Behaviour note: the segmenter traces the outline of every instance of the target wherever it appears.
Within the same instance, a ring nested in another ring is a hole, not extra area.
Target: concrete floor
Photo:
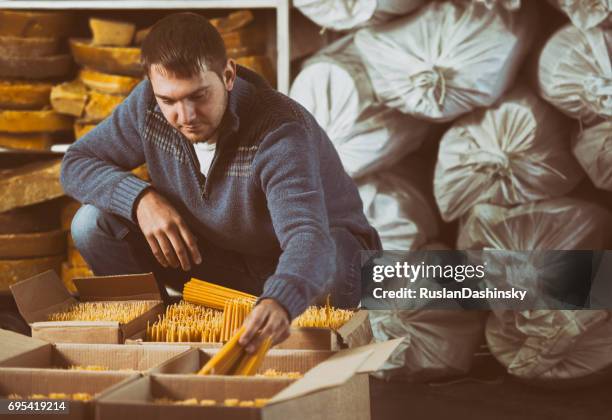
[[[483,366],[477,367],[468,380],[449,381],[445,383],[431,384],[410,384],[403,382],[385,382],[371,377],[370,383],[372,420],[404,419],[417,420],[423,419],[432,420],[460,420],[464,419],[477,420],[505,419],[537,420],[612,420],[612,379],[604,384],[585,388],[556,390],[536,388],[516,381],[506,375],[501,367],[494,362],[489,362]]]

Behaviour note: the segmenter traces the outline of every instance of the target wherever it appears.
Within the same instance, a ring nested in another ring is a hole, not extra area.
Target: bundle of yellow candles
[[[272,342],[271,338],[267,337],[254,354],[248,354],[242,346],[238,342],[240,338],[245,331],[246,327],[242,326],[220,350],[202,367],[198,373],[200,375],[243,375],[250,376],[255,374],[261,365],[267,352],[271,346]]]
[[[62,311],[50,314],[47,319],[50,321],[114,321],[124,323],[129,322],[144,314],[159,302],[154,301],[97,301],[95,302],[79,302]]]
[[[188,405],[211,406],[242,407],[263,407],[268,403],[269,399],[265,398],[257,398],[253,400],[240,400],[236,398],[228,398],[221,402],[211,399],[205,399],[199,400],[196,398],[190,398],[183,400],[174,400],[165,397],[163,398],[154,399],[154,403],[159,404]]]
[[[184,285],[183,297],[186,301],[197,304],[216,309],[223,310],[227,301],[242,298],[254,302],[256,301],[256,296],[204,281],[196,279],[192,279]]]
[[[163,317],[160,316],[156,322],[152,325],[147,324],[146,337],[146,341],[171,342],[220,342],[221,338],[223,322],[223,312],[182,301],[178,303],[168,306]]]
[[[85,401],[89,401],[94,397],[88,393],[75,393],[71,394],[67,393],[50,393],[48,394],[33,394],[29,395],[25,398],[18,394],[12,394],[8,395],[7,399],[19,399],[17,400],[26,399],[60,399],[64,400]]]
[[[292,327],[306,327],[327,328],[336,330],[349,321],[354,314],[352,310],[338,309],[333,307],[328,303],[323,307],[318,307],[314,306],[308,307],[304,313],[294,319],[292,323]]]
[[[147,325],[146,341],[175,342],[224,342],[230,339],[231,335],[240,327],[253,307],[253,301],[241,297],[226,301],[222,311],[192,304],[184,301],[168,306],[164,316],[159,318],[153,325]]]

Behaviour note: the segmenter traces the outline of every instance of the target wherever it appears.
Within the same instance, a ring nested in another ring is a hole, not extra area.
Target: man
[[[75,244],[96,275],[154,272],[158,281],[179,287],[191,276],[260,295],[256,306],[246,321],[246,331],[240,342],[252,353],[266,335],[277,343],[287,338],[289,323],[317,298],[330,292],[335,306],[355,307],[360,297],[359,250],[380,248],[378,236],[365,219],[357,189],[343,169],[333,145],[311,115],[292,100],[270,88],[262,78],[228,60],[221,36],[205,18],[189,12],[167,16],[156,24],[142,45],[142,60],[147,76],[109,118],[69,148],[64,158],[61,177],[65,192],[85,204],[76,215],[71,228]],[[128,170],[147,162],[151,184],[134,177]]]

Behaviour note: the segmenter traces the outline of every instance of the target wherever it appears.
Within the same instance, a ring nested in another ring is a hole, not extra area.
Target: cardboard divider
[[[70,401],[70,414],[60,415],[61,419],[78,420],[94,420],[94,401],[108,392],[119,389],[124,385],[139,378],[138,374],[123,372],[104,372],[100,373],[82,372],[70,372],[34,369],[23,370],[11,369],[0,369],[0,395],[4,398],[11,394],[17,394],[24,398],[33,394],[64,393],[68,394],[81,393],[88,393],[94,396],[94,400],[89,402],[77,401]],[[47,415],[36,415],[36,419],[57,419],[59,414],[51,412]]]
[[[101,366],[108,369],[99,372],[116,371],[127,371],[143,373],[166,372],[165,366],[186,353],[195,351],[187,347],[181,346],[145,347],[113,345],[65,344],[57,344],[32,350],[9,359],[0,361],[0,366],[7,368],[19,368],[23,369],[40,368],[58,370],[68,370],[72,367]]]
[[[332,351],[318,350],[282,350],[272,349],[267,354],[263,361],[262,366],[257,370],[260,375],[268,369],[274,369],[281,372],[298,372],[303,374],[329,358],[336,353]],[[179,356],[165,365],[164,369],[166,373],[188,374],[190,373],[195,374],[201,369],[211,357],[219,351],[219,349],[195,349],[194,352],[185,353]]]
[[[47,394],[52,392],[63,393],[74,393],[85,392],[93,395],[99,393],[120,382],[128,378],[138,378],[137,374],[126,372],[106,372],[102,373],[84,372],[70,372],[35,369],[26,370],[4,369],[0,369],[0,395],[6,396],[12,393],[18,394],[24,397],[34,393]]]
[[[10,360],[15,357],[19,357],[25,353],[34,352],[40,349],[49,347],[49,344],[45,341],[33,338],[8,330],[0,329],[0,342],[3,344],[0,347],[0,361]]]
[[[57,344],[54,348],[52,365],[62,367],[94,365],[104,366],[114,370],[132,370],[146,373],[164,371],[164,365],[186,353],[192,351],[189,347],[181,346],[164,346],[148,348],[131,346],[115,345],[61,344]]]
[[[293,380],[283,379],[252,378],[246,385],[243,378],[235,377],[208,377],[203,380],[197,377],[180,375],[152,375],[140,379],[112,392],[107,394],[99,400],[96,408],[98,420],[116,420],[134,418],[222,419],[256,419],[261,418],[261,409],[241,407],[226,407],[222,405],[225,398],[235,398],[241,400],[253,400],[257,398],[270,398],[288,385]],[[154,403],[154,399],[169,398],[173,400],[183,400],[191,398],[215,400],[220,405],[208,407]]]
[[[257,398],[270,398],[295,381],[293,379],[281,378],[250,378],[247,384],[244,377],[228,376],[212,376],[205,379],[180,375],[153,375],[151,390],[152,398],[168,397],[174,399],[185,399],[195,397],[201,399],[211,399],[221,402],[227,398],[236,398],[240,400],[251,400]]]

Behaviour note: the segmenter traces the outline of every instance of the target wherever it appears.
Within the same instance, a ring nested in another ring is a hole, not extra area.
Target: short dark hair
[[[198,74],[204,66],[209,70],[213,71],[221,77],[227,61],[227,54],[222,37],[213,25],[203,16],[193,13],[185,13],[169,14],[154,25],[142,44],[141,59],[145,71],[148,75],[152,65],[160,65],[165,69],[180,77],[190,77]]]

